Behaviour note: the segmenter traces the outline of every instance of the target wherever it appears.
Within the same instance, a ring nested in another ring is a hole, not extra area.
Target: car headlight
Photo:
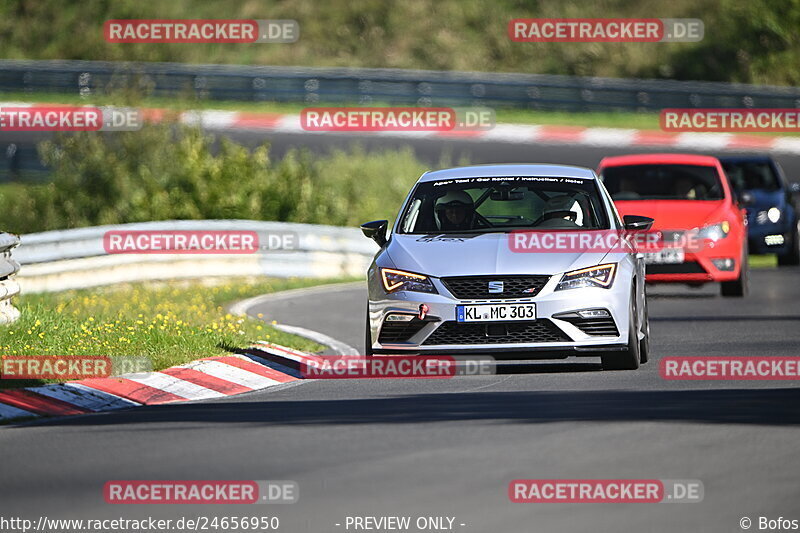
[[[708,239],[714,241],[720,240],[726,237],[730,231],[730,223],[727,221],[723,221],[716,224],[704,226],[705,227],[699,229],[698,234],[698,238],[703,239]]]
[[[617,264],[605,264],[565,273],[562,277],[555,290],[561,290],[590,287],[610,288],[614,280]]]
[[[384,268],[380,269],[384,289],[389,293],[404,290],[429,293],[437,293],[437,292],[430,279],[426,276],[419,274],[393,269]]]
[[[767,217],[769,221],[773,223],[777,223],[780,220],[781,216],[781,210],[777,207],[771,207],[767,212]]]

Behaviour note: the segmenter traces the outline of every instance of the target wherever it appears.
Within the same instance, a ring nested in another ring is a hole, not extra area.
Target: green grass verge
[[[50,355],[143,356],[151,360],[154,371],[205,357],[228,354],[232,349],[245,347],[254,341],[264,340],[312,352],[322,349],[317,343],[275,329],[269,322],[231,315],[225,311],[225,306],[235,301],[262,294],[344,280],[277,279],[227,281],[219,285],[206,285],[199,282],[141,283],[55,293],[22,295],[14,301],[22,314],[16,323],[0,329],[0,353],[10,355],[46,356]],[[0,389],[41,384],[45,381],[0,379]]]
[[[749,265],[753,268],[759,269],[764,268],[777,268],[777,256],[774,254],[767,254],[763,255],[749,255]]]
[[[7,101],[54,103],[74,105],[134,105],[139,107],[175,110],[207,109],[261,113],[298,114],[309,105],[299,103],[210,100],[152,97],[123,102],[119,97],[112,95],[96,95],[86,98],[76,94],[67,94],[42,92],[24,93],[6,93],[0,94],[0,99]],[[615,112],[577,112],[545,111],[511,108],[499,108],[495,110],[497,123],[611,127],[616,128],[659,129],[659,113]],[[313,107],[340,106],[357,106],[357,103],[323,103],[315,103]],[[376,102],[369,105],[375,107],[389,105]]]

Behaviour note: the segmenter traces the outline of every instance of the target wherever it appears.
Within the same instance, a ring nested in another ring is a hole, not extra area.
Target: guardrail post
[[[19,310],[12,305],[12,297],[19,293],[20,288],[13,276],[19,271],[20,265],[11,256],[11,250],[19,244],[19,238],[15,235],[4,233],[0,233],[0,324],[8,324],[13,322],[19,318],[20,314]]]

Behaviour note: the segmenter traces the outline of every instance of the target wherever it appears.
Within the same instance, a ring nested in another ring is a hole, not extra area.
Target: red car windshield
[[[678,164],[642,164],[608,167],[602,170],[601,177],[613,200],[723,200],[724,191],[716,168],[709,166]]]

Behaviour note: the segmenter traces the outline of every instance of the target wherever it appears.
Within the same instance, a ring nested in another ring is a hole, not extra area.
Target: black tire
[[[779,266],[795,266],[800,265],[800,220],[798,222],[792,236],[792,242],[789,250],[785,253],[777,256]]]
[[[644,300],[644,315],[643,323],[640,330],[644,333],[643,338],[640,342],[640,347],[639,349],[640,353],[639,357],[641,364],[647,363],[649,359],[650,345],[650,335],[649,314],[646,294]]]
[[[626,350],[622,352],[613,352],[601,355],[602,366],[603,370],[634,370],[639,368],[640,360],[640,343],[638,337],[639,326],[636,319],[637,315],[634,295],[631,301],[629,316],[628,341],[628,346]]]
[[[735,280],[726,282],[721,282],[721,295],[724,297],[743,297],[747,295],[749,291],[749,263],[748,258],[749,256],[747,247],[745,245],[744,255],[739,277]]]
[[[366,356],[373,356],[371,331],[369,316],[369,312],[368,308],[366,314],[365,337],[365,352],[364,352]]]

